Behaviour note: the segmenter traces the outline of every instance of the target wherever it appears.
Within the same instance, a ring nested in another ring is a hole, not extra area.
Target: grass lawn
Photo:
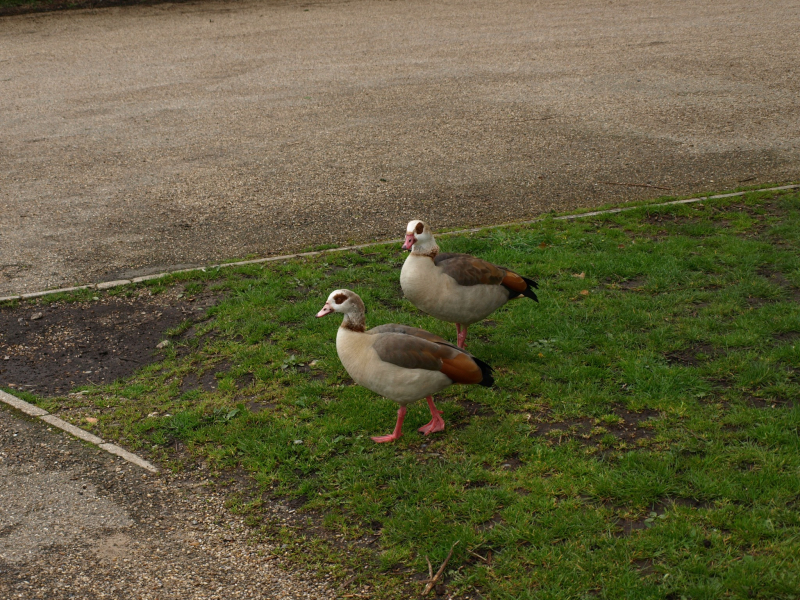
[[[231,493],[230,508],[246,513],[255,533],[282,543],[277,551],[305,565],[334,573],[350,592],[376,598],[406,598],[422,591],[428,556],[435,570],[457,541],[439,593],[468,598],[732,598],[797,599],[800,590],[800,194],[752,192],[748,196],[675,207],[647,207],[619,214],[498,229],[439,239],[442,250],[472,253],[539,280],[539,304],[520,299],[470,329],[469,350],[495,367],[495,388],[451,387],[437,398],[448,428],[427,438],[415,431],[430,419],[424,402],[410,406],[403,437],[396,444],[376,445],[368,437],[391,432],[397,406],[350,382],[337,357],[334,338],[341,317],[313,318],[331,290],[344,286],[359,293],[367,305],[367,326],[396,322],[420,326],[454,341],[456,328],[423,315],[402,298],[398,279],[404,255],[397,244],[309,259],[177,276],[150,284],[152,294],[179,283],[187,296],[214,289],[225,296],[201,325],[177,328],[157,361],[127,380],[65,398],[32,400],[87,428],[85,416],[98,419],[92,430],[174,468],[191,468],[220,485],[236,474],[252,483],[248,493]],[[265,517],[272,498],[298,507],[296,520],[278,524]],[[215,381],[215,389],[180,391],[186,382]]]

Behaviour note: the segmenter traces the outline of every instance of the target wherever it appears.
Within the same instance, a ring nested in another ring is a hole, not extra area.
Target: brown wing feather
[[[506,270],[486,261],[466,254],[448,253],[439,253],[434,259],[434,264],[451,277],[459,284],[465,286],[472,286],[482,284],[499,285],[506,276]]]
[[[366,333],[379,336],[373,346],[381,360],[404,368],[415,369],[438,370],[451,379],[454,383],[492,385],[491,367],[473,357],[465,351],[453,345],[442,338],[424,330],[399,324],[385,324],[370,330]]]
[[[453,344],[441,337],[422,329],[400,324],[385,324],[369,329],[366,333],[370,334],[389,333],[395,333],[418,337],[433,343],[442,344],[456,348]]]
[[[381,360],[405,368],[414,369],[441,370],[443,360],[450,359],[458,354],[458,350],[452,347],[439,344],[411,335],[399,333],[381,333],[373,346]]]

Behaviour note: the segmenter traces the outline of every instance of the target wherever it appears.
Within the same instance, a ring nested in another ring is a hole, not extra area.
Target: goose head
[[[316,315],[317,318],[323,317],[334,312],[344,314],[345,318],[341,326],[359,331],[364,331],[365,315],[365,306],[362,300],[356,293],[346,289],[339,289],[331,292],[323,307]]]
[[[416,253],[427,254],[438,249],[432,233],[429,227],[422,220],[411,220],[408,225],[406,232],[405,241],[402,248]]]

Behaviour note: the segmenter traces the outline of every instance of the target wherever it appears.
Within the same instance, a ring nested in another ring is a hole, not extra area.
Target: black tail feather
[[[493,368],[489,365],[483,361],[473,356],[471,357],[481,370],[483,378],[479,383],[479,385],[487,387],[491,387],[494,383],[493,373],[492,375]]]
[[[532,289],[538,289],[538,283],[531,279],[521,276],[526,283],[528,287],[522,292],[522,295],[532,299],[538,303],[538,298]]]

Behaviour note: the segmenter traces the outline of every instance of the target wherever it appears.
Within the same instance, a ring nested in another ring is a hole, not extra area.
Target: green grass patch
[[[470,331],[470,351],[495,367],[495,389],[452,387],[438,398],[448,429],[425,439],[415,430],[430,418],[423,402],[410,407],[403,438],[393,445],[374,445],[368,436],[388,433],[394,425],[396,405],[350,383],[337,357],[334,340],[339,317],[313,318],[331,290],[347,286],[366,302],[368,327],[390,322],[408,323],[454,340],[456,328],[423,315],[401,297],[398,273],[405,255],[394,245],[291,261],[176,276],[157,285],[190,281],[192,293],[213,289],[225,294],[203,324],[176,328],[162,359],[125,381],[58,400],[66,418],[97,417],[96,431],[176,468],[197,468],[217,482],[244,471],[251,490],[231,496],[230,505],[298,561],[333,573],[356,588],[370,581],[372,597],[404,598],[422,589],[417,576],[427,573],[426,555],[436,568],[458,540],[445,573],[447,592],[459,597],[514,598],[797,598],[800,591],[800,377],[800,194],[753,192],[746,196],[686,206],[652,207],[569,222],[552,220],[441,239],[444,250],[475,254],[539,280],[541,302],[515,301]],[[290,500],[315,526],[277,525],[262,517],[270,498]]]

